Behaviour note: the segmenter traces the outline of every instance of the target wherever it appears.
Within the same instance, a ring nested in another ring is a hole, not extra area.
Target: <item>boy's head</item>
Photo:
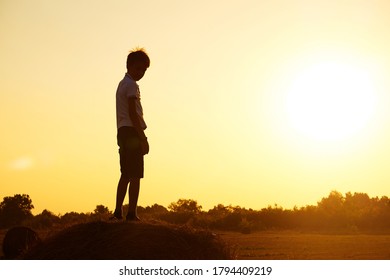
[[[127,71],[130,76],[136,81],[140,80],[144,75],[145,72],[150,65],[150,60],[144,49],[137,49],[131,52],[130,52],[127,58]]]

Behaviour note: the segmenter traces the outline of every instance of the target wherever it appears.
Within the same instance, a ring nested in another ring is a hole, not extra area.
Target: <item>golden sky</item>
[[[26,193],[32,198],[36,214],[46,209],[58,214],[93,211],[96,205],[103,204],[113,210],[119,171],[119,159],[116,143],[115,94],[117,85],[126,72],[125,62],[128,51],[137,46],[144,47],[150,55],[151,65],[143,79],[139,82],[150,144],[150,154],[145,157],[145,179],[141,181],[140,205],[145,206],[157,203],[165,206],[180,198],[191,198],[207,209],[219,203],[257,209],[276,203],[286,208],[314,204],[332,190],[367,193],[371,196],[389,195],[390,171],[389,91],[390,57],[390,1],[329,0],[195,1],[102,1],[0,0],[0,132],[0,197]]]

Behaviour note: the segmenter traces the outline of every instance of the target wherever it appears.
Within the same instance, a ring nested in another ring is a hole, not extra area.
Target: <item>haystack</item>
[[[204,230],[197,230],[184,227],[180,227],[158,223],[116,222],[93,222],[73,226],[60,232],[44,241],[26,254],[24,259],[63,260],[121,260],[126,259],[149,260],[163,260],[182,259],[186,260],[199,259],[230,259],[234,258],[233,250],[220,238],[216,235]]]
[[[5,259],[14,259],[18,258],[27,251],[37,245],[40,241],[38,234],[33,230],[27,227],[22,226],[18,226],[8,230],[4,238],[2,247]]]

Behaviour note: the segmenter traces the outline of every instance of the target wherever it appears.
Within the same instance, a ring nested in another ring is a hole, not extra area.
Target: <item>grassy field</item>
[[[390,234],[333,234],[305,233],[285,231],[266,231],[264,232],[256,232],[249,234],[245,234],[233,232],[217,232],[221,237],[230,244],[235,247],[238,259],[251,260],[263,259],[280,260],[374,260],[390,260]],[[0,230],[0,247],[5,234],[5,230]],[[3,255],[1,250],[0,256]]]
[[[248,234],[220,232],[220,236],[237,248],[238,259],[253,260],[261,259],[280,260],[378,260],[390,260],[390,235],[370,234],[322,234],[304,233],[284,231],[267,231]]]

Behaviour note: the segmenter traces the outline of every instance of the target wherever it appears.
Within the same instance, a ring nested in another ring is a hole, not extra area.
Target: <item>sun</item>
[[[371,78],[368,72],[364,69],[345,64],[332,61],[325,61],[311,65],[298,74],[293,80],[288,92],[285,105],[288,118],[291,126],[296,130],[310,138],[323,141],[334,141],[345,139],[353,136],[364,128],[372,118],[375,108],[376,101]]]

